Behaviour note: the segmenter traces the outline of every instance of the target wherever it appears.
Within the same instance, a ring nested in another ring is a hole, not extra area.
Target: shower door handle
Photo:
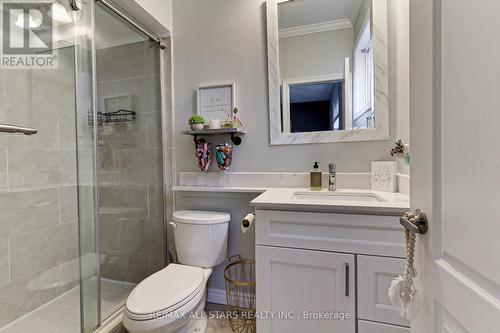
[[[27,135],[33,135],[38,133],[38,130],[34,128],[24,127],[14,125],[4,124],[0,124],[0,132],[7,133],[21,133]]]

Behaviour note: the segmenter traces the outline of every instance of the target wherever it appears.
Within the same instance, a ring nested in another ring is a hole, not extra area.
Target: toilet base
[[[203,315],[197,318],[194,318],[190,320],[187,326],[187,333],[205,333],[208,321],[205,313],[203,311]]]
[[[197,314],[196,318],[194,318],[190,319],[188,323],[182,327],[174,331],[163,331],[161,332],[176,333],[204,333],[206,332],[207,324],[208,321],[205,313],[203,311],[202,314]]]

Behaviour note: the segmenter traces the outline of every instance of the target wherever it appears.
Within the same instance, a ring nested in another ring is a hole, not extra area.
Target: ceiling
[[[348,18],[354,25],[362,0],[294,0],[292,1],[283,2],[278,5],[278,13],[279,29],[283,29],[330,21],[338,20]]]
[[[290,86],[290,103],[316,102],[317,101],[327,101],[331,100],[332,96],[333,89],[336,83],[332,82],[325,82],[323,83],[294,85]]]

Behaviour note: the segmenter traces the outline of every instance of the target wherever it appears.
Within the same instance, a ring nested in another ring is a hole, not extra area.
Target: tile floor
[[[80,291],[78,286],[62,295],[47,303],[10,324],[0,329],[0,333],[36,333],[40,332],[47,333],[80,333]],[[134,284],[103,279],[101,282],[101,290],[102,300],[101,304],[102,310],[102,317],[105,318],[112,314],[115,310],[123,305],[128,295],[133,288]]]
[[[8,325],[0,329],[0,333],[30,333],[41,332],[41,328],[44,333],[80,333],[80,291],[78,286]],[[123,305],[128,295],[135,285],[132,284],[103,279],[101,282],[102,304],[102,317],[105,318],[112,314],[116,309]],[[219,314],[227,310],[226,306],[207,302],[205,310],[209,316],[206,333],[234,333],[231,328],[227,317]],[[126,332],[123,326],[114,330],[114,332]]]
[[[207,327],[206,333],[233,333],[228,320],[229,319],[221,318],[220,317],[216,319],[209,317]],[[207,303],[205,307],[205,312],[208,314],[217,312],[221,312],[227,310],[227,307],[223,305],[211,303]]]
[[[208,318],[207,328],[205,333],[234,333],[230,327],[229,320],[220,318],[222,316],[218,316],[214,313],[221,312],[227,310],[227,306],[223,305],[211,303],[207,303],[205,307],[205,311],[207,314],[211,314],[215,317],[219,317],[218,319],[212,318]],[[121,324],[121,327],[117,328],[113,333],[128,333]]]

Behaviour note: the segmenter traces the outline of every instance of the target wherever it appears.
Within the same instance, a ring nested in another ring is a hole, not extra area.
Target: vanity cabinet
[[[390,304],[387,294],[392,279],[402,272],[405,266],[405,248],[403,230],[399,224],[397,215],[372,215],[256,209],[256,254],[257,308],[258,313],[274,315],[257,321],[257,332],[262,333],[288,333],[292,332],[337,333],[352,333],[356,332],[361,333],[409,333],[409,323],[400,317],[395,307]],[[304,311],[309,314],[322,313],[350,314],[350,318],[339,320],[320,319],[316,320],[281,318],[280,311],[291,312],[299,317],[303,316]]]
[[[354,274],[355,260],[354,255],[305,250],[263,246],[258,246],[256,250],[258,295],[257,296],[257,308],[259,312],[273,314],[273,320],[259,320],[257,331],[261,332],[278,333],[282,332],[295,333],[313,332],[318,333],[355,333],[355,321],[353,316],[355,309],[355,293]],[[318,319],[317,316],[344,314],[350,314],[350,318],[343,320]]]
[[[358,297],[358,318],[378,322],[387,323],[409,327],[409,321],[401,317],[398,313],[397,309],[392,305],[388,296],[388,289],[392,280],[400,274],[405,269],[406,261],[401,258],[395,258],[371,256],[357,255],[357,273],[358,279],[357,283]]]

